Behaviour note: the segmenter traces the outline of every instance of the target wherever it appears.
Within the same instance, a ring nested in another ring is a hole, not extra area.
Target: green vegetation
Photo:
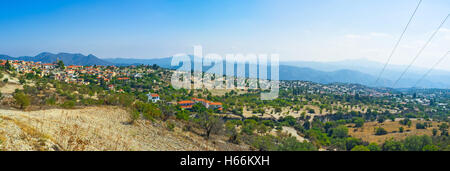
[[[412,136],[408,137],[405,139],[400,141],[390,140],[386,141],[382,147],[384,151],[438,151],[441,149],[446,151],[450,150],[448,144],[449,143],[444,141],[448,141],[448,137],[444,138],[444,139],[436,137],[432,137],[424,135],[425,136]]]
[[[62,60],[58,60],[57,64],[57,68],[64,69],[65,69],[65,66]]]
[[[62,104],[61,105],[62,108],[71,109],[75,107],[75,101],[71,100],[67,101],[66,101]]]
[[[219,117],[207,112],[200,112],[202,113],[198,113],[198,118],[195,120],[200,126],[202,128],[205,130],[205,134],[208,139],[209,139],[211,134],[215,134],[222,130],[223,124],[223,122]]]
[[[383,128],[379,127],[380,128],[376,128],[375,133],[375,135],[385,135],[389,133]]]
[[[361,145],[357,145],[359,146],[355,146],[351,151],[371,151],[368,147]]]
[[[22,109],[24,109],[30,105],[30,101],[28,96],[22,92],[16,92],[13,97],[14,97],[16,104],[20,106],[19,108]]]
[[[399,130],[400,133],[403,133],[404,132],[404,128],[402,127],[400,127]]]
[[[378,144],[374,143],[370,143],[367,147],[370,151],[381,151],[382,150],[380,146]]]

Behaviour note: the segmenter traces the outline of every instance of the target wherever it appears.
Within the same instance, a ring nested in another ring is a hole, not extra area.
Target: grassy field
[[[424,123],[425,121],[416,120],[412,120],[411,127],[406,126],[401,124],[397,121],[394,122],[390,120],[388,120],[383,123],[373,122],[366,122],[362,128],[353,128],[354,124],[349,124],[349,134],[353,137],[357,138],[361,138],[362,140],[370,142],[374,142],[380,144],[391,138],[398,140],[404,139],[408,136],[417,135],[432,135],[433,128],[439,129],[438,128],[439,123],[435,122],[432,122],[432,127],[425,129],[416,129],[416,123]],[[375,129],[379,127],[383,128],[389,133],[385,135],[375,135]],[[404,132],[400,134],[399,130],[400,126],[404,128]]]

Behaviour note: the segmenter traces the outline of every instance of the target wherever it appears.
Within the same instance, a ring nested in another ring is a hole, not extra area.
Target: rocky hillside
[[[129,114],[125,110],[115,107],[91,107],[83,109],[75,109],[71,110],[63,109],[55,109],[24,112],[24,111],[0,109],[0,150],[12,151],[47,150],[51,151],[64,150],[89,151],[120,151],[124,150],[129,151],[137,150],[142,151],[179,151],[192,150],[196,151],[209,150],[245,150],[245,148],[225,142],[221,137],[217,137],[213,140],[206,141],[203,137],[191,132],[186,132],[182,130],[179,122],[173,131],[169,130],[164,122],[137,121],[132,124],[129,123]]]

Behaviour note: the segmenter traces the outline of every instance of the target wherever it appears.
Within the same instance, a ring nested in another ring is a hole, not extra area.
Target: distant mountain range
[[[293,61],[281,62],[281,65],[287,65],[299,67],[306,67],[318,70],[332,72],[330,71],[345,70],[352,70],[357,71],[368,74],[378,76],[385,64],[364,59],[358,59],[356,60],[348,60],[333,62],[317,62],[297,61]],[[397,79],[406,68],[408,66],[400,65],[388,65],[388,66],[383,74],[383,78]],[[416,78],[421,76],[429,70],[426,68],[413,67],[405,74],[404,78]],[[441,78],[440,79],[444,78],[441,76],[450,76],[450,71],[438,70],[434,70],[429,77],[437,76]]]
[[[62,53],[54,54],[46,52],[37,55],[33,57],[27,56],[15,57],[11,57],[7,55],[0,55],[0,59],[7,60],[17,60],[30,61],[46,63],[52,63],[58,61],[56,60],[61,60],[67,65],[113,65],[113,63],[100,59],[96,56],[92,55],[85,56],[81,54]]]
[[[373,83],[369,84],[361,84],[368,85],[373,85],[375,81],[385,64],[364,59],[360,59],[356,60],[349,60],[333,62],[304,62],[294,61],[284,62],[280,62],[281,65],[288,65],[298,67],[306,67],[317,70],[328,72],[333,72],[341,70],[347,70],[356,71],[367,75],[367,80],[374,79]],[[416,87],[431,88],[450,88],[450,71],[442,70],[435,69],[422,81]],[[411,67],[408,71],[399,82],[396,87],[407,88],[414,86],[417,82],[429,69],[427,68]],[[398,79],[407,66],[401,65],[388,65],[382,76],[381,75],[382,82],[381,86],[390,87],[392,86],[394,81]]]
[[[296,61],[280,62],[279,72],[280,80],[297,80],[310,81],[325,84],[338,82],[343,83],[354,83],[369,86],[374,86],[375,81],[384,64],[366,60],[347,60],[336,62],[316,62]],[[176,69],[176,66],[171,66],[172,57],[145,59],[121,58],[111,58],[101,59],[93,55],[85,56],[81,54],[60,53],[56,54],[45,52],[33,57],[28,56],[16,57],[11,57],[7,55],[0,55],[0,59],[7,60],[39,61],[45,63],[51,63],[61,59],[67,65],[116,65],[120,66],[127,65],[151,65],[155,64],[164,68]],[[442,70],[435,70],[424,80],[417,87],[430,88],[450,88],[450,72]],[[399,76],[406,66],[393,65],[389,65],[380,80],[377,86],[392,87],[393,83]],[[413,67],[397,85],[396,88],[409,88],[413,86],[427,70],[422,68],[415,68]],[[209,67],[203,67],[203,71],[208,70]],[[192,61],[191,66],[195,64]]]

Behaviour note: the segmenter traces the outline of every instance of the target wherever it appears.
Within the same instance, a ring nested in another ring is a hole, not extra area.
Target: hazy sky
[[[329,61],[364,58],[384,63],[417,4],[419,0],[141,0],[52,0],[28,0],[0,0],[0,54],[7,54],[13,56],[35,55],[41,52],[74,52],[95,55],[102,58],[124,57],[143,58],[150,58],[170,56],[179,53],[193,53],[193,45],[202,45],[206,53],[279,53],[282,60]],[[408,64],[428,38],[450,11],[450,2],[446,0],[424,0],[397,53],[393,56],[392,64]],[[431,44],[414,65],[426,67],[432,65],[446,52],[450,50],[450,19],[444,26]],[[439,69],[450,69],[450,57],[439,65]]]

